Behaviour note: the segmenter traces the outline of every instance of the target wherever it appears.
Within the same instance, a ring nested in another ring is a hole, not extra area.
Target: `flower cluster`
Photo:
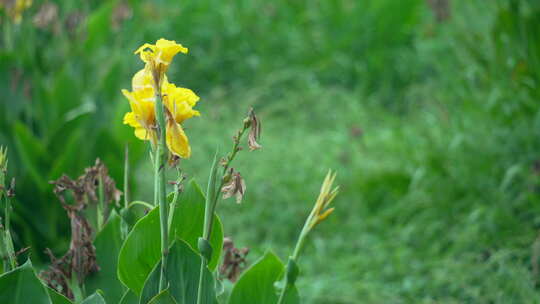
[[[180,52],[186,54],[189,50],[174,41],[159,39],[155,45],[145,44],[135,51],[145,63],[145,67],[134,75],[132,81],[132,91],[122,90],[123,95],[129,100],[131,111],[124,116],[124,124],[128,124],[135,129],[135,136],[143,140],[150,140],[154,146],[157,142],[158,134],[157,130],[158,126],[155,107],[156,98],[161,98],[164,104],[166,121],[166,143],[169,150],[172,154],[183,158],[190,158],[191,152],[188,139],[181,125],[186,120],[194,116],[200,116],[199,112],[193,109],[200,98],[192,90],[179,87],[169,82],[165,74],[173,60],[174,56]]]

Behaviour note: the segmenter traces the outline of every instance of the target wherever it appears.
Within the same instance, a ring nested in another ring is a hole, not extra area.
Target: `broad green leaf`
[[[113,211],[107,223],[103,229],[96,237],[94,244],[96,251],[97,262],[100,268],[99,272],[87,278],[85,285],[87,293],[91,293],[99,289],[103,290],[105,300],[109,303],[118,303],[124,294],[125,288],[118,279],[116,275],[117,270],[118,256],[122,244],[121,225],[121,218]]]
[[[105,300],[104,299],[99,292],[96,291],[91,295],[81,302],[81,304],[106,304]]]
[[[199,276],[200,275],[201,257],[191,246],[182,240],[178,240],[171,246],[167,262],[167,273],[169,284],[169,292],[176,302],[181,304],[196,303],[197,301]],[[159,290],[160,270],[161,263],[158,263],[149,276],[144,287],[139,304],[151,303],[150,299],[157,294]],[[214,276],[206,267],[205,280],[203,286],[204,291],[202,304],[212,304],[216,301]]]
[[[85,43],[85,50],[92,50],[96,47],[103,44],[106,39],[110,33],[110,20],[112,11],[116,1],[111,1],[109,2],[105,2],[97,9],[92,12],[88,17],[86,22],[87,26],[86,27],[87,37]]]
[[[124,294],[122,298],[119,303],[120,304],[138,304],[139,302],[137,297],[131,290],[127,290]]]
[[[29,259],[25,264],[9,272],[5,273],[0,276],[0,303],[19,304],[26,304],[30,303],[35,304],[50,304],[51,302],[45,286],[41,282],[36,276]]]
[[[45,148],[40,140],[34,136],[27,126],[17,121],[14,128],[15,134],[14,140],[17,148],[17,152],[23,163],[28,173],[33,180],[35,185],[42,191],[44,191],[46,186],[45,180],[45,176],[40,169],[40,166],[47,153]]]
[[[157,206],[137,222],[127,237],[120,251],[118,269],[118,276],[124,284],[138,295],[140,295],[146,279],[161,257],[161,246],[159,216],[159,210]],[[195,182],[191,182],[179,199],[179,204],[174,213],[170,234],[170,243],[177,239],[185,240],[192,248],[197,248],[198,238],[202,235],[204,218],[204,196]],[[214,269],[217,265],[222,247],[223,237],[222,225],[219,218],[215,216],[210,243],[213,248],[213,254],[209,269]]]
[[[48,121],[48,132],[47,136],[55,134],[65,122],[64,115],[67,112],[75,106],[79,105],[82,96],[81,83],[76,76],[75,71],[70,67],[65,65],[55,73],[49,97],[51,107],[46,110],[49,110],[47,119]],[[78,100],[80,101],[74,104],[74,100]]]
[[[59,293],[55,290],[48,287],[47,286],[47,290],[49,294],[52,304],[72,304],[72,303],[68,298],[63,295]]]
[[[178,304],[170,294],[168,290],[164,290],[153,298],[147,303],[151,304]]]
[[[138,221],[128,235],[120,251],[118,262],[118,278],[130,289],[136,294],[140,294],[141,290],[146,278],[157,262],[160,258],[161,252],[160,228],[159,221],[159,207],[156,207],[145,216]]]
[[[234,287],[229,298],[228,304],[250,304],[254,303],[261,304],[275,304],[278,299],[278,295],[274,286],[274,283],[279,280],[284,272],[285,268],[283,264],[276,255],[271,252],[267,252],[264,256],[248,269],[244,272]],[[290,304],[295,304],[300,303],[296,288],[293,287],[290,291],[285,303]]]
[[[181,195],[179,199],[179,203],[175,211],[171,228],[171,235],[175,235],[177,239],[185,240],[191,247],[197,250],[198,246],[198,238],[202,236],[203,232],[205,207],[205,196],[195,181],[191,181],[186,189]],[[213,252],[209,265],[210,270],[214,270],[217,266],[222,251],[223,235],[223,228],[219,217],[214,215],[213,227],[210,242],[212,246]]]
[[[138,302],[140,304],[145,304],[149,302],[159,291],[159,286],[161,266],[161,259],[155,266],[152,271],[148,276],[143,287],[140,298]]]
[[[82,135],[81,129],[75,129],[68,136],[63,138],[62,147],[62,153],[60,153],[55,157],[50,170],[48,173],[48,179],[51,180],[58,178],[68,168],[73,168],[78,160],[80,160],[80,154],[79,152]]]

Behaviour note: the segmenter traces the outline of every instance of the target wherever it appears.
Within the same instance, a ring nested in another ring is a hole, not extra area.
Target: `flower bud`
[[[328,208],[328,207],[337,195],[339,190],[339,186],[332,189],[336,174],[329,171],[321,187],[320,193],[318,197],[312,212],[313,216],[309,224],[309,228],[312,229],[317,225],[326,219],[334,210],[334,208]]]
[[[5,147],[0,146],[0,170],[2,171],[6,171],[7,169],[8,160],[7,155],[7,148]]]

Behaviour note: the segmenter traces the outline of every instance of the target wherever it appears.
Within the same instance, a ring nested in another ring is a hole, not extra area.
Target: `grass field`
[[[3,96],[0,110],[0,143],[15,147],[10,151],[21,188],[15,234],[18,246],[30,245],[38,257],[45,246],[61,251],[67,244],[67,221],[51,196],[34,202],[28,189],[51,192],[46,182],[64,172],[75,176],[97,156],[103,158],[121,185],[123,144],[129,142],[137,165],[133,188],[137,199],[152,200],[151,166],[142,159],[148,149],[134,138],[131,128],[121,125],[121,118],[128,108],[119,90],[129,86],[129,75],[141,67],[130,53],[140,44],[162,37],[178,40],[191,50],[170,73],[170,78],[200,94],[200,118],[190,120],[186,127],[193,151],[192,158],[180,164],[188,175],[204,185],[216,147],[227,152],[233,135],[251,105],[263,121],[262,151],[241,152],[236,167],[247,181],[247,195],[241,206],[227,200],[218,207],[228,235],[241,247],[251,247],[250,262],[269,248],[286,260],[328,168],[336,169],[341,192],[335,203],[335,214],[318,227],[299,262],[303,272],[298,283],[304,303],[328,304],[369,303],[540,303],[538,264],[540,249],[533,250],[540,223],[540,117],[539,113],[540,49],[540,7],[533,1],[452,1],[450,18],[438,23],[425,1],[224,1],[202,0],[177,4],[173,1],[130,3],[132,15],[115,30],[109,27],[110,16],[118,2],[100,4],[88,1],[80,9],[66,1],[59,6],[62,19],[77,9],[86,15],[86,30],[69,36],[68,29],[61,35],[33,28],[31,20],[24,20],[20,28],[6,30],[0,58]],[[21,88],[11,89],[17,69],[31,85],[31,98]],[[84,138],[87,144],[77,157],[62,158],[63,153],[78,151]],[[46,210],[39,224],[31,209]],[[41,3],[36,3],[24,17],[31,18]],[[43,155],[25,155],[24,150],[42,150]],[[67,114],[77,118],[59,123]],[[78,131],[64,136],[65,127]]]

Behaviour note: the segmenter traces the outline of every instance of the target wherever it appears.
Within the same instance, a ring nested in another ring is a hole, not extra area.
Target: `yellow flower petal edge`
[[[186,54],[188,53],[188,49],[179,44],[174,41],[168,40],[161,38],[154,45],[146,43],[140,47],[135,51],[135,54],[139,54],[141,59],[146,63],[152,62],[152,60],[156,64],[162,64],[167,67],[170,65],[174,56],[180,52]]]

